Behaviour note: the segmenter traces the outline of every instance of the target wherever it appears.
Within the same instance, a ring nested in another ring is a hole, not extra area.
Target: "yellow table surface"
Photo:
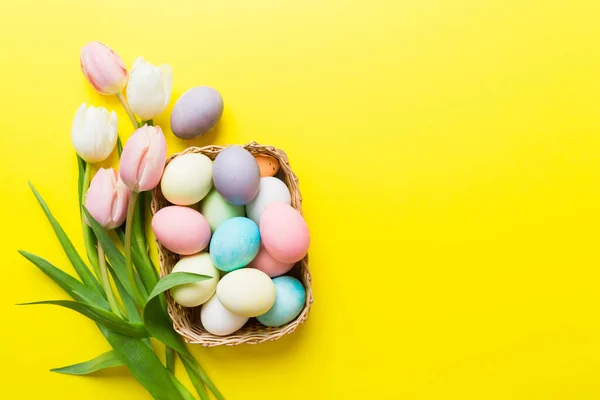
[[[89,359],[110,348],[92,322],[72,312],[48,306],[18,308],[15,303],[66,297],[60,289],[16,252],[17,248],[32,251],[73,273],[26,183],[31,179],[83,253],[76,199],[77,168],[70,138],[71,121],[81,102],[117,110],[121,137],[126,139],[133,130],[116,99],[97,95],[79,71],[79,49],[88,41],[99,39],[115,49],[130,67],[137,56],[172,66],[174,87],[170,108],[155,121],[165,129],[170,155],[192,145],[257,142],[283,147],[300,179],[305,214],[311,230],[310,264],[314,279],[315,302],[308,322],[292,335],[273,343],[204,349],[196,346],[194,352],[229,399],[597,399],[600,395],[600,261],[598,239],[600,216],[600,5],[598,1],[555,0],[432,1],[254,0],[141,1],[11,1],[0,4],[1,94],[0,162],[2,267],[0,348],[2,399],[149,399],[147,394],[122,367],[87,378],[50,374],[49,369]],[[178,140],[169,129],[169,112],[179,95],[194,85],[210,85],[222,92],[226,107],[218,132],[193,141]],[[115,155],[103,165],[117,164]]]

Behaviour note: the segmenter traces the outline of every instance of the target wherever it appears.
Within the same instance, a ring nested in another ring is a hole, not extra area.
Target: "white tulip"
[[[116,145],[117,137],[117,116],[114,111],[110,112],[104,108],[100,107],[86,107],[86,103],[83,103],[77,111],[72,126],[72,141],[76,151],[82,159],[89,163],[96,163],[105,160],[111,153]]]
[[[127,96],[130,106],[134,113],[143,120],[150,120],[163,111],[167,106],[170,100],[172,85],[172,70],[170,66],[166,64],[157,67],[149,63],[142,57],[137,57],[130,74],[127,86]]]

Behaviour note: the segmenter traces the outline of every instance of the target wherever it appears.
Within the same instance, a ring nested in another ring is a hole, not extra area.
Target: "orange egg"
[[[260,177],[271,177],[275,175],[278,171],[280,167],[279,163],[274,157],[267,155],[255,155],[256,160],[258,164],[260,171]]]

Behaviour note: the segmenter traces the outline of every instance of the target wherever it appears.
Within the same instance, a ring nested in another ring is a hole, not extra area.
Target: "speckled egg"
[[[260,219],[260,231],[262,243],[270,255],[278,261],[289,263],[294,263],[300,260],[307,254],[310,243],[310,237],[307,225],[301,214],[291,206],[283,203],[273,203],[266,207]]]
[[[260,218],[264,210],[269,204],[276,203],[283,203],[289,205],[291,204],[291,195],[289,190],[283,181],[273,177],[265,177],[260,179],[260,185],[258,194],[251,202],[246,205],[246,213],[248,218],[252,219],[255,223],[259,224]]]
[[[254,156],[259,167],[261,177],[268,177],[275,176],[280,169],[280,165],[279,161],[275,158],[271,156],[263,154],[258,154]]]
[[[236,217],[227,220],[220,225],[214,233],[210,242],[210,253],[214,264],[219,270],[227,272],[241,268],[249,264],[259,251],[260,243],[260,234],[258,226],[250,219],[243,217]]]
[[[281,262],[273,258],[268,252],[265,248],[262,242],[259,251],[257,255],[248,265],[249,268],[255,268],[265,273],[271,277],[276,277],[284,274],[291,270],[296,263],[289,263]]]
[[[201,322],[205,330],[217,336],[223,336],[231,334],[243,327],[248,320],[248,317],[239,316],[226,309],[221,303],[216,295],[213,295],[207,302],[203,304],[200,315]]]
[[[206,155],[195,153],[188,153],[174,158],[165,168],[161,181],[161,190],[165,198],[171,203],[177,205],[191,205],[200,201],[207,195],[212,187],[212,173],[213,165],[211,160]]]
[[[265,313],[256,318],[262,324],[269,327],[278,327],[286,324],[294,320],[301,312],[305,303],[306,295],[305,289],[301,282],[297,279],[289,276],[281,276],[272,280],[276,290],[276,298],[272,307]]]
[[[211,232],[210,227],[206,219],[197,211],[189,207],[177,206],[170,206],[161,209],[152,217],[152,229],[158,241],[169,250],[180,255],[189,255],[197,253],[203,250],[209,243],[211,236]]]
[[[239,146],[230,146],[219,153],[215,159],[213,169],[213,179],[214,185],[218,192],[230,203],[236,205],[245,205],[254,199],[259,190],[260,178],[260,171],[257,163],[254,157],[246,150]]]
[[[276,296],[276,290],[273,281],[264,273],[256,269],[248,268],[243,268],[231,272],[223,277],[217,286],[216,295],[223,306],[232,313],[249,318],[264,314],[273,306]]]
[[[224,106],[222,97],[214,88],[203,86],[199,86],[188,90],[177,100],[173,108],[170,121],[172,131],[177,136],[183,139],[191,139],[204,134],[212,130],[222,116]]]
[[[200,253],[189,256],[183,257],[174,265],[171,273],[180,272],[187,272],[205,275],[213,277],[199,282],[185,284],[173,287],[170,291],[171,296],[175,302],[185,307],[196,307],[206,302],[215,292],[219,277],[219,271],[214,267],[209,253]]]
[[[245,214],[244,206],[236,206],[226,201],[217,190],[213,188],[198,206],[198,210],[207,220],[213,232],[215,231],[220,224],[229,219],[236,217],[243,217]]]

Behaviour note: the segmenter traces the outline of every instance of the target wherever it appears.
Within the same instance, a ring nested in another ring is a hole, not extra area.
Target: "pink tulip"
[[[136,130],[127,142],[122,153],[120,163],[120,175],[122,180],[132,191],[137,192],[150,190],[156,187],[160,181],[165,166],[166,152],[166,141],[163,132],[159,126],[151,126],[146,125]]]
[[[118,172],[111,168],[109,169],[100,168],[92,180],[85,197],[85,206],[94,219],[107,230],[113,229],[119,226],[125,221],[130,194],[130,190],[123,182],[120,178]]]
[[[105,95],[113,95],[121,92],[127,82],[127,71],[121,58],[110,48],[99,42],[89,42],[81,51],[80,61],[82,70],[87,79],[98,92]]]

